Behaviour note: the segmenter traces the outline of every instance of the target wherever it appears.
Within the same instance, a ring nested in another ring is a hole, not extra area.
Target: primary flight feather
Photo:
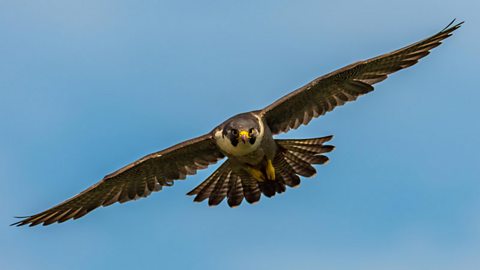
[[[347,102],[352,101],[374,89],[372,85],[386,79],[388,75],[416,63],[460,27],[463,22],[453,25],[453,20],[449,25],[435,35],[398,50],[347,66],[318,78],[285,96],[263,109],[237,115],[227,120],[205,135],[186,141],[161,151],[146,156],[104,177],[101,181],[75,196],[43,212],[27,217],[11,225],[47,225],[81,217],[100,206],[106,206],[117,202],[121,203],[147,196],[165,186],[172,186],[174,180],[183,179],[226,157],[226,161],[202,183],[187,194],[195,196],[194,201],[208,200],[208,205],[216,205],[226,198],[229,206],[234,207],[240,205],[243,199],[250,203],[258,202],[262,194],[268,197],[284,192],[287,186],[294,187],[300,184],[300,176],[311,177],[317,172],[311,164],[324,164],[329,160],[324,154],[334,150],[333,146],[325,145],[333,136],[307,139],[278,140],[272,136],[309,123],[312,119],[324,114]]]

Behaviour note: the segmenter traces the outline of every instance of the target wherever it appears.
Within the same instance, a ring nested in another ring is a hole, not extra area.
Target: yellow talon
[[[259,170],[252,167],[247,167],[247,171],[252,177],[258,181],[263,182],[265,179],[265,177],[263,173]]]
[[[267,179],[271,180],[275,180],[275,169],[273,165],[271,160],[267,159],[267,164],[266,171]]]

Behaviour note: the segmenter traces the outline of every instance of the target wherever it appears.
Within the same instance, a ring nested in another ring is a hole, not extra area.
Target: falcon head
[[[227,120],[214,129],[213,133],[216,144],[222,151],[224,153],[231,156],[243,156],[256,150],[260,145],[262,141],[265,129],[261,117],[251,112],[237,115]]]
[[[257,137],[260,132],[260,129],[258,121],[256,118],[244,117],[235,117],[226,124],[223,130],[223,136],[229,139],[231,145],[236,147],[240,144],[251,144],[251,145],[255,144]]]

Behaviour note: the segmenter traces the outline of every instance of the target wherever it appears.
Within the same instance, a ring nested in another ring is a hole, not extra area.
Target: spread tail
[[[278,147],[277,153],[273,161],[273,165],[275,169],[275,180],[258,181],[246,172],[233,170],[229,160],[225,161],[217,170],[198,186],[186,195],[196,195],[194,201],[200,202],[208,198],[209,205],[218,205],[226,196],[229,207],[234,207],[240,205],[244,197],[248,203],[254,203],[259,201],[262,192],[266,197],[271,197],[286,190],[286,186],[293,187],[297,187],[300,183],[300,176],[309,177],[316,175],[316,170],[311,164],[325,164],[329,159],[324,154],[333,150],[335,146],[329,145],[324,145],[324,143],[330,141],[333,136],[329,136],[320,138],[281,140],[275,140]]]

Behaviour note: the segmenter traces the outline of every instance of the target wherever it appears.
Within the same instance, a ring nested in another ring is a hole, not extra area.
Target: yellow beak
[[[244,144],[250,139],[250,136],[248,131],[243,130],[241,131],[240,131],[239,135],[239,139],[241,139]]]

